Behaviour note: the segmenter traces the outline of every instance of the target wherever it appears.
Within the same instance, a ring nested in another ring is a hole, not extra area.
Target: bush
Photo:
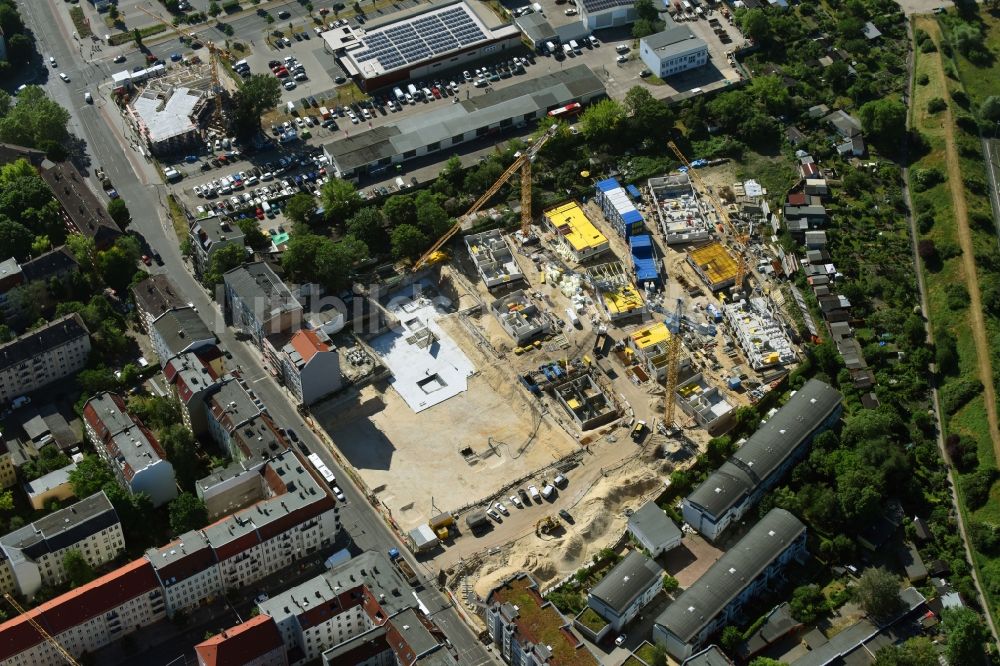
[[[961,253],[961,249],[956,242],[948,241],[943,241],[937,244],[937,253],[942,260],[950,259],[959,256]]]
[[[926,74],[920,74],[916,80],[917,84],[921,86],[925,86],[929,84],[929,76]]]
[[[926,234],[933,228],[935,221],[935,215],[931,212],[926,212],[918,215],[916,220],[919,233]]]
[[[963,113],[956,116],[955,121],[956,126],[965,132],[975,135],[978,135],[979,131],[978,123],[974,117],[968,114]]]
[[[961,478],[961,486],[969,509],[975,510],[985,505],[988,500],[991,487],[995,479],[997,471],[995,469],[981,468],[976,471]]]
[[[945,441],[945,448],[950,460],[959,471],[963,473],[970,471],[978,466],[978,457],[977,452],[978,448],[976,442],[970,438],[961,436],[953,433],[948,436]]]
[[[917,168],[912,170],[911,175],[914,190],[918,192],[925,191],[938,184],[944,182],[945,178],[944,173],[939,169],[932,167],[931,168],[921,169]]]
[[[920,258],[926,262],[936,259],[938,256],[937,248],[933,240],[927,239],[923,239],[918,242],[917,251]]]
[[[938,50],[933,41],[929,40],[920,45],[921,53],[932,53]],[[926,75],[921,75],[925,78],[926,78]],[[920,85],[926,85],[925,83]]]
[[[971,102],[967,94],[962,89],[955,89],[950,94],[951,98],[962,108],[968,110]]]
[[[970,299],[968,291],[964,285],[960,284],[949,284],[945,289],[947,305],[950,310],[959,310],[963,309],[969,305]]]
[[[978,195],[986,195],[988,191],[988,188],[985,180],[981,174],[968,174],[963,177],[963,182],[967,189],[971,192]]]
[[[947,102],[943,99],[939,97],[935,97],[929,101],[927,105],[927,109],[929,113],[938,113],[943,111],[947,109]]]
[[[950,381],[944,384],[939,391],[942,407],[949,416],[954,414],[981,392],[983,388],[982,384],[978,380],[961,378]]]
[[[973,521],[970,527],[971,539],[977,551],[992,556],[1000,553],[1000,532],[995,525],[977,521]]]

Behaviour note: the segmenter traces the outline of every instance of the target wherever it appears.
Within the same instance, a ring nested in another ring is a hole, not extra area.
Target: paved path
[[[990,435],[996,460],[1000,465],[1000,432],[989,342],[985,325],[981,295],[964,191],[959,159],[954,134],[954,119],[950,106],[944,112],[943,126],[949,190],[952,194],[953,208],[959,242],[962,252],[962,260],[970,301],[969,309],[971,327],[979,364],[979,373],[983,388]],[[917,21],[939,46],[943,40],[937,21],[929,18],[922,18]],[[938,75],[944,81],[945,75],[940,52],[932,58]]]

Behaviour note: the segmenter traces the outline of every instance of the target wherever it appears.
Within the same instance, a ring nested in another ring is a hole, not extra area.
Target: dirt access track
[[[957,234],[962,253],[962,265],[970,300],[969,308],[970,320],[979,366],[979,374],[983,389],[990,434],[996,459],[1000,462],[1000,432],[989,342],[984,319],[982,302],[963,186],[962,177],[954,133],[954,118],[949,105],[942,120],[948,176],[948,186],[952,196]],[[918,17],[914,23],[915,27],[925,30],[939,47],[943,40],[937,21],[928,17]],[[946,79],[939,49],[933,58],[938,77],[942,80]]]

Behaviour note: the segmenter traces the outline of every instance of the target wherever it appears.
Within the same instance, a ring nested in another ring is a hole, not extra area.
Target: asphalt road
[[[219,308],[189,272],[181,254],[165,208],[167,189],[159,180],[154,169],[123,137],[123,122],[115,106],[97,94],[97,84],[107,79],[108,54],[100,52],[94,55],[101,62],[90,62],[90,41],[80,42],[72,38],[72,27],[61,3],[38,2],[21,0],[19,4],[26,23],[33,30],[45,59],[51,54],[58,61],[58,70],[67,73],[71,82],[65,83],[51,72],[44,86],[50,95],[71,112],[70,130],[87,143],[93,167],[83,173],[90,176],[97,165],[104,168],[134,215],[132,229],[142,234],[149,245],[161,254],[165,266],[154,268],[154,272],[167,273],[178,287],[197,308],[202,317],[218,337],[221,345],[232,353],[234,362],[242,367],[243,373],[278,425],[294,428],[310,450],[317,452],[336,475],[348,501],[340,512],[342,526],[359,548],[385,551],[394,546],[406,552],[397,538],[333,459],[331,454],[300,418],[284,390],[273,381],[261,365],[260,352],[236,340],[232,330],[225,326]],[[435,621],[458,651],[461,664],[492,664],[497,662],[482,646],[445,596],[432,587],[425,586],[419,595]],[[150,655],[150,665],[178,656],[177,648],[175,643],[160,655]],[[86,104],[83,90],[91,90],[95,104]]]

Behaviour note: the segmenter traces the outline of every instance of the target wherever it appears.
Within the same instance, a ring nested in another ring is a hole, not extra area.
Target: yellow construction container
[[[567,406],[571,409],[576,410],[580,405],[579,401],[574,398],[567,400]]]

